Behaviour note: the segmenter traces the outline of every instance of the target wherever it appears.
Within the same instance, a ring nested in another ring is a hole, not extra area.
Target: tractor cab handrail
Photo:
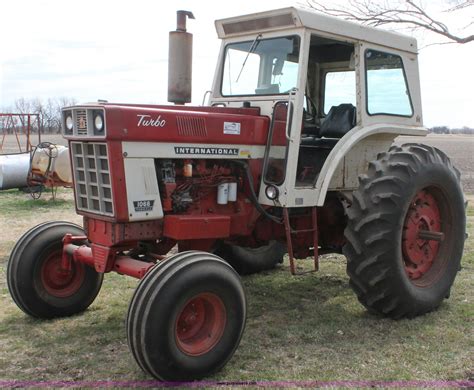
[[[293,98],[298,90],[297,88],[292,88],[289,92],[288,102],[287,115],[286,126],[285,133],[287,140],[291,142],[291,138],[290,134],[291,130],[293,113]]]

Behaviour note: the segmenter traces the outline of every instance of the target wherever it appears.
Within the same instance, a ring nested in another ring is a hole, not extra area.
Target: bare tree
[[[38,114],[37,127],[38,132],[43,133],[44,133],[45,125],[45,107],[42,100],[38,98],[36,98],[31,100],[31,103],[33,110],[32,112],[35,114]]]
[[[14,103],[14,110],[18,113],[22,114],[29,113],[33,113],[33,105],[31,100],[23,98],[18,98]]]
[[[427,8],[421,4],[421,0],[348,0],[347,6],[334,5],[330,0],[327,4],[317,0],[307,0],[308,6],[323,13],[372,26],[391,25],[400,25],[417,29],[424,29],[448,39],[448,43],[459,43],[464,44],[474,40],[474,35],[460,36],[462,35],[452,33],[448,27],[444,22],[433,17],[427,12]],[[468,8],[474,5],[474,0],[445,0],[445,6],[442,12],[449,13],[453,13],[457,11],[467,12]],[[470,22],[464,29],[473,25],[472,16]]]
[[[14,103],[14,109],[15,113],[22,114],[33,113],[34,111],[33,104],[32,100],[30,100],[23,98],[18,98]],[[23,116],[19,116],[19,117],[12,119],[16,126],[19,122],[23,128],[22,132],[23,131],[25,131],[26,124]]]
[[[39,131],[42,133],[46,132],[51,133],[55,132],[60,134],[61,128],[61,109],[66,106],[76,105],[77,101],[75,98],[59,97],[61,98],[49,98],[45,101],[38,98],[30,99],[21,98],[16,100],[13,105],[13,109],[4,107],[3,112],[13,112],[21,114],[38,114],[38,118],[32,123],[32,127],[33,131]],[[23,128],[26,126],[25,119],[26,117],[21,116],[14,119],[17,124],[19,122]]]
[[[44,128],[48,133],[52,133],[56,129],[59,127],[60,123],[57,116],[56,109],[56,104],[54,99],[48,98],[46,102],[43,103],[43,112]]]

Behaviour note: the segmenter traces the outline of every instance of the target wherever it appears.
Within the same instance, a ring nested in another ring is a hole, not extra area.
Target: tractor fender
[[[349,154],[353,148],[367,142],[369,140],[374,140],[380,142],[379,148],[376,148],[375,153],[371,153],[370,148],[362,148],[357,154],[358,161],[365,158],[367,165],[369,161],[375,159],[378,153],[387,151],[389,147],[395,138],[400,135],[419,136],[426,136],[428,131],[425,127],[419,126],[410,126],[382,123],[384,124],[374,124],[367,126],[356,126],[340,139],[331,151],[326,160],[321,170],[315,186],[318,191],[316,206],[323,206],[325,201],[326,195],[329,189],[334,187],[332,181],[336,174],[346,175],[345,164],[344,160]],[[346,178],[342,178],[342,185],[337,186],[339,190],[349,189],[355,187],[347,182]],[[351,179],[351,182],[357,181],[357,177]]]

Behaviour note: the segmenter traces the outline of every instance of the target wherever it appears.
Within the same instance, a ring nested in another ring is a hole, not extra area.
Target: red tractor
[[[15,245],[8,264],[8,286],[14,300],[24,312],[39,319],[66,316],[84,311],[99,293],[104,274],[113,271],[141,279],[130,304],[126,322],[129,347],[142,370],[163,380],[187,380],[208,376],[224,366],[236,350],[245,327],[246,299],[239,275],[273,268],[288,253],[291,274],[299,273],[295,261],[313,256],[316,270],[320,253],[343,253],[347,258],[347,272],[358,299],[369,311],[393,318],[414,317],[436,309],[448,295],[460,266],[465,236],[465,208],[459,173],[442,151],[421,144],[391,145],[398,135],[425,136],[422,118],[416,40],[397,34],[362,26],[291,7],[278,10],[216,21],[216,29],[223,41],[213,85],[206,106],[185,106],[191,95],[191,34],[186,32],[187,11],[178,12],[178,30],[170,33],[169,100],[176,105],[117,104],[104,102],[63,108],[63,130],[70,147],[77,213],[84,217],[83,228],[67,222],[46,222],[28,231]]]

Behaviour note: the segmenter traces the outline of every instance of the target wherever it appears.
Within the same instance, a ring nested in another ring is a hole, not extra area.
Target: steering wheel
[[[316,124],[317,113],[317,109],[315,104],[313,100],[307,95],[305,95],[306,103],[308,109],[304,109],[303,112],[303,120],[305,123],[312,124]]]

